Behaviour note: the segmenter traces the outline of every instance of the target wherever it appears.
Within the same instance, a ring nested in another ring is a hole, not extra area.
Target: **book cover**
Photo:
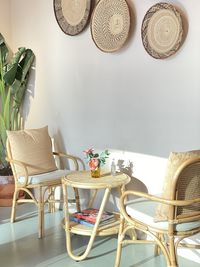
[[[94,227],[95,224],[91,222],[85,221],[87,220],[76,218],[78,217],[70,216],[70,221],[73,221],[78,223],[84,225],[91,227]],[[99,225],[101,226],[111,223],[115,221],[115,218],[113,217],[107,220],[101,221]]]
[[[100,209],[89,208],[91,209],[86,209],[80,212],[75,212],[77,213],[72,214],[72,216],[78,219],[82,219],[90,223],[95,224],[97,216],[98,216],[99,210]],[[104,221],[108,220],[109,219],[114,218],[114,214],[110,212],[106,211],[104,211],[101,218],[101,222]]]

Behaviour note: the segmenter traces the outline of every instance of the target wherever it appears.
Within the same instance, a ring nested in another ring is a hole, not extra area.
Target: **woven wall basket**
[[[97,47],[101,50],[105,52],[113,52],[119,50],[123,46],[126,41],[128,37],[130,26],[130,14],[128,6],[125,0],[100,0],[96,6],[93,12],[91,22],[91,32],[93,40]]]
[[[161,59],[166,58],[176,53],[180,47],[182,43],[183,35],[183,26],[182,19],[180,14],[175,7],[167,3],[158,3],[150,8],[147,12],[143,20],[141,32],[143,44],[147,52],[153,57],[157,59]]]
[[[55,16],[59,25],[63,32],[69,35],[76,35],[80,33],[85,27],[86,26],[90,16],[91,6],[91,0],[54,0],[54,8]]]

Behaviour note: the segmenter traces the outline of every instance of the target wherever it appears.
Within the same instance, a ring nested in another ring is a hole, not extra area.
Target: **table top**
[[[130,177],[127,175],[123,173],[118,173],[114,176],[111,175],[111,173],[104,173],[98,178],[92,178],[91,175],[90,171],[76,171],[78,172],[73,172],[66,175],[62,180],[65,185],[68,185],[74,187],[88,189],[94,189],[109,188],[113,188],[121,186],[126,184],[130,182]]]

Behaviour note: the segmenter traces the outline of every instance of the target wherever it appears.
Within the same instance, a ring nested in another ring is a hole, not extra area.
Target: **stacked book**
[[[95,225],[96,221],[99,211],[99,209],[90,208],[88,209],[83,210],[80,212],[76,212],[70,215],[70,220],[87,226],[92,227]],[[99,225],[102,226],[115,221],[115,218],[113,213],[112,212],[104,211],[101,217],[101,220]]]

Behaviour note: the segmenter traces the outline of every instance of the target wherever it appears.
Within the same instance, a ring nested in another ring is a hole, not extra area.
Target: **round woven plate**
[[[143,44],[146,50],[151,56],[155,58],[160,59],[166,58],[174,54],[180,47],[182,42],[183,34],[183,26],[182,19],[180,14],[175,7],[167,3],[158,3],[150,8],[147,12],[143,20],[141,32]]]
[[[130,26],[130,14],[128,6],[125,0],[100,0],[94,9],[91,21],[91,31],[92,37],[97,47],[101,50],[105,52],[113,52],[119,50],[123,46],[126,41],[128,37]]]
[[[57,21],[62,31],[69,35],[76,35],[80,33],[85,27],[87,24],[90,15],[91,5],[91,0],[54,0],[54,10]]]

